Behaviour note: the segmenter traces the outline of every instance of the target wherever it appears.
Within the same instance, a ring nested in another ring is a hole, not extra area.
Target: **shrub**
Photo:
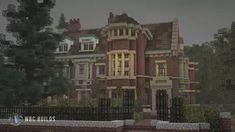
[[[210,127],[212,132],[216,132],[219,131],[219,114],[220,110],[219,109],[215,107],[201,106],[185,106],[185,120],[186,122],[195,123],[202,122],[206,122],[210,123]]]
[[[143,112],[138,112],[134,111],[134,118],[137,122],[138,121],[143,119]]]

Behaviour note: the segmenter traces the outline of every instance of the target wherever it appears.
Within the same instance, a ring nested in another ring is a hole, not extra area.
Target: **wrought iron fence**
[[[11,114],[20,114],[24,117],[44,117],[42,116],[47,117],[54,116],[56,120],[88,120],[101,121],[118,120],[131,119],[133,118],[133,114],[134,112],[132,107],[111,107],[110,104],[110,100],[101,99],[99,102],[99,106],[97,107],[0,107],[0,119],[7,119],[13,115]]]
[[[156,105],[157,115],[157,119],[165,121],[176,122],[184,122],[184,105],[183,107],[184,102],[183,98],[179,97],[172,98],[171,101],[171,105],[168,105],[168,95],[166,90],[157,90],[156,95]]]
[[[165,90],[157,90],[156,95],[156,104],[157,114],[157,118],[160,120],[167,121],[168,119],[168,98],[167,91]]]
[[[170,114],[171,112],[170,117],[170,121],[173,122],[184,122],[184,109],[183,102],[183,98],[176,98],[176,97],[172,99],[172,105],[170,109]]]

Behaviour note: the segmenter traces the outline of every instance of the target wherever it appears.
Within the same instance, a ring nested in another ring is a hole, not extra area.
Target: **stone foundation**
[[[0,128],[1,132],[11,132],[15,131],[20,132],[43,132],[53,130],[53,132],[68,132],[66,131],[73,132],[77,131],[88,132],[133,132],[137,131],[148,132],[183,132],[181,131],[188,132],[208,132],[210,127],[211,126],[207,123],[170,123],[165,121],[161,121],[153,120],[151,121],[150,125],[143,126],[135,125],[135,121],[133,120],[127,120],[105,121],[71,121],[59,120],[52,122],[22,122],[20,125],[16,126],[10,124],[12,123],[8,120],[0,120]]]
[[[222,132],[231,132],[232,130],[231,125],[232,127],[231,114],[230,112],[221,112],[220,115],[220,128]]]

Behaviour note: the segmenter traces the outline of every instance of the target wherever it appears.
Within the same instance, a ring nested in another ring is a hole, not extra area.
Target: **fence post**
[[[231,126],[232,126],[231,121],[231,113],[229,112],[221,112],[220,115],[220,126],[221,132],[231,132],[232,131]]]

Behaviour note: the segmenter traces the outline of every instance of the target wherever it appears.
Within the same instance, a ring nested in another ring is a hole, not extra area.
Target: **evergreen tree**
[[[24,81],[25,83],[25,77],[24,73],[21,72],[5,66],[4,63],[4,59],[2,55],[0,53],[0,105],[7,106],[17,105],[21,101],[23,102],[22,98],[20,98],[23,87],[22,88]]]
[[[54,52],[58,44],[61,39],[61,35],[54,33],[49,27],[52,23],[52,19],[50,16],[50,11],[55,5],[55,0],[44,0],[40,2],[39,0],[18,0],[19,4],[18,10],[12,5],[8,6],[7,10],[3,11],[4,16],[6,17],[9,22],[7,26],[7,31],[13,33],[17,40],[17,46],[11,49],[11,53],[15,59],[15,64],[17,68],[24,72],[25,76],[25,80],[21,87],[24,89],[18,89],[21,93],[19,94],[21,99],[31,104],[36,104],[41,98],[44,92],[44,87],[50,88],[50,82],[54,80],[57,77],[55,68],[56,64],[54,57]]]
[[[61,15],[59,19],[59,23],[57,27],[55,28],[60,29],[66,29],[68,25],[67,21],[66,23],[66,18],[64,14],[65,13],[61,13]]]

